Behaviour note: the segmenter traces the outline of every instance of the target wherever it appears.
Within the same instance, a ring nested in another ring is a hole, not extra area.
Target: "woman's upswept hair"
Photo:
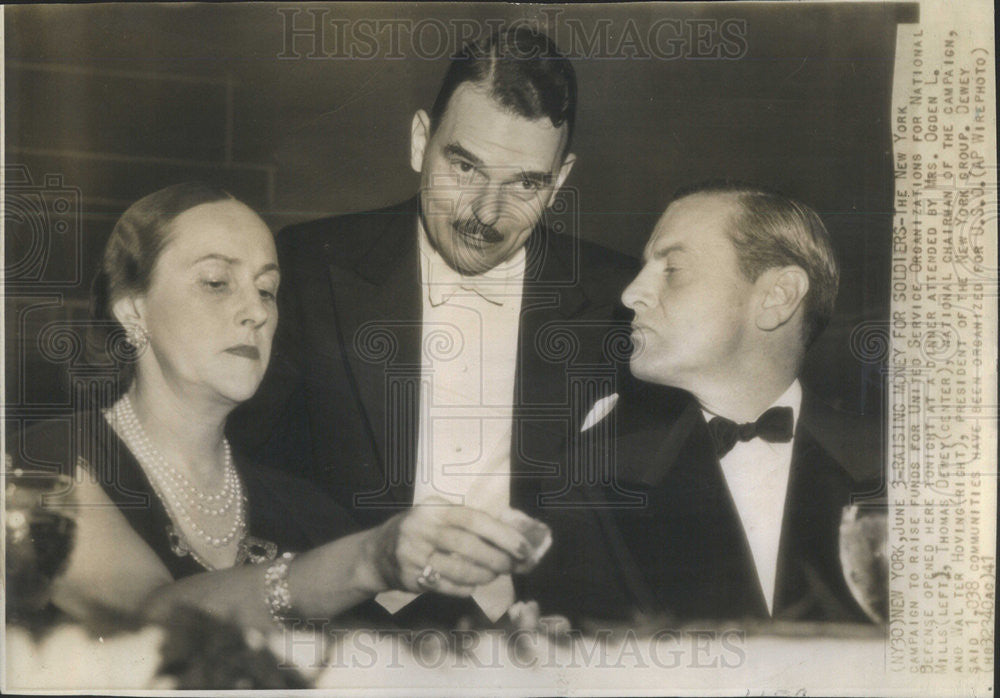
[[[119,388],[125,390],[132,380],[132,364],[136,357],[133,352],[122,349],[125,330],[115,318],[112,310],[115,302],[126,295],[145,293],[149,288],[154,268],[170,236],[172,223],[181,214],[201,204],[236,199],[223,189],[201,182],[185,182],[161,189],[142,198],[127,208],[114,227],[105,247],[100,269],[93,283],[91,297],[92,330],[88,338],[88,354],[92,362],[107,364],[109,359],[119,366]]]

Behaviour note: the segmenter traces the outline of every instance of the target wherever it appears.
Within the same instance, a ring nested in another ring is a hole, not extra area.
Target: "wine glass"
[[[5,460],[5,523],[6,545],[5,556],[8,589],[7,612],[10,619],[27,618],[45,609],[49,601],[51,582],[64,566],[72,547],[75,524],[71,512],[71,478],[63,475],[33,473],[11,468],[11,460],[8,456]]]
[[[868,506],[848,505],[843,508],[839,532],[839,556],[845,580],[850,591],[864,612],[877,624],[886,624],[888,617],[888,589],[887,514],[884,508]]]

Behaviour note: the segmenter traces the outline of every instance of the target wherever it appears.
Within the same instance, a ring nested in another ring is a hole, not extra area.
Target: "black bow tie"
[[[773,407],[764,412],[756,421],[751,423],[737,424],[731,420],[721,417],[714,417],[709,421],[708,426],[714,443],[717,456],[721,459],[734,447],[737,441],[749,441],[757,436],[769,442],[789,442],[793,437],[793,409],[789,407]]]

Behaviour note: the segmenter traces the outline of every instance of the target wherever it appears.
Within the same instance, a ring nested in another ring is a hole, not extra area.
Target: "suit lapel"
[[[567,321],[587,305],[588,299],[573,275],[574,262],[555,242],[542,225],[531,234],[526,247],[526,266],[520,313],[512,427],[511,468],[511,505],[534,512],[539,504],[539,492],[560,479],[559,456],[569,434],[570,422],[569,382],[571,357],[560,361],[556,345],[559,326],[569,328]]]
[[[566,369],[570,359],[563,363],[553,362],[554,349],[543,332],[547,325],[554,329],[553,324],[573,317],[587,302],[587,297],[571,274],[572,261],[564,258],[565,253],[550,238],[547,229],[539,228],[529,238],[519,326],[517,370],[515,386],[515,406],[563,404],[554,396],[564,396],[566,392]]]
[[[669,579],[673,589],[665,598],[672,609],[690,617],[716,617],[767,616],[767,608],[741,518],[731,495],[700,407],[695,403],[687,409],[697,411],[697,419],[693,419],[688,438],[657,489],[668,535],[663,542],[667,564],[661,569],[661,578]]]
[[[335,258],[328,261],[331,287],[341,335],[340,339],[349,373],[363,409],[378,458],[383,468],[384,486],[378,493],[366,495],[368,506],[393,503],[408,504],[412,501],[414,460],[416,448],[419,404],[421,322],[422,311],[419,260],[417,252],[417,202],[414,198],[400,213],[381,223],[372,246],[349,268],[342,267]]]
[[[623,400],[617,415],[620,436],[616,445],[616,459],[622,480],[652,488],[660,485],[670,471],[683,461],[684,449],[693,447],[692,439],[698,425],[703,419],[697,403],[688,394],[678,390],[645,383]]]
[[[848,470],[824,448],[816,435],[823,426],[812,397],[805,393],[795,439],[779,551],[775,600],[775,616],[787,619],[862,621],[866,619],[852,599],[843,579],[839,558],[839,527],[842,509],[850,501],[852,492],[858,490],[857,483]]]
[[[699,406],[684,392],[655,388],[643,389],[644,397],[627,402],[619,416],[624,432],[618,441],[617,456],[624,486],[646,493],[647,501],[644,508],[594,508],[624,582],[640,611],[656,614],[666,611],[683,617],[766,616],[767,611],[743,527],[712,446]]]
[[[604,538],[604,561],[617,567],[621,579],[637,609],[646,612],[671,611],[684,618],[768,617],[767,607],[739,513],[730,494],[699,407],[695,401],[647,388],[645,398],[621,402],[617,416],[623,431],[617,442],[618,467],[625,485],[645,492],[648,498],[646,509],[612,509],[605,489],[588,488]],[[838,552],[838,534],[841,511],[853,492],[866,490],[852,472],[868,472],[860,463],[851,470],[834,458],[815,435],[826,425],[806,395],[795,438],[781,533],[774,605],[774,618],[806,620],[866,621],[843,581]]]

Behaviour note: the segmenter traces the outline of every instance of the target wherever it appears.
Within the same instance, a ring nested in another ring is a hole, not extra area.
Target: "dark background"
[[[286,46],[286,19],[277,10],[300,8],[295,27],[341,19],[462,19],[483,25],[488,19],[554,18],[559,45],[574,58],[581,92],[574,149],[579,159],[569,181],[578,235],[637,256],[674,189],[700,180],[726,176],[777,187],[817,208],[834,238],[843,268],[837,316],[808,359],[804,381],[829,401],[851,411],[877,414],[881,405],[879,366],[862,362],[850,349],[851,332],[862,322],[887,319],[892,197],[890,106],[896,22],[915,20],[913,4],[726,4],[549,6],[392,3],[376,5],[151,5],[18,6],[5,8],[7,193],[6,231],[6,362],[8,415],[18,419],[71,407],[70,374],[85,372],[78,330],[85,321],[90,280],[113,222],[132,201],[165,185],[193,178],[219,183],[260,211],[275,230],[290,222],[387,205],[411,196],[419,181],[408,164],[410,120],[416,108],[430,108],[447,60],[419,58],[403,30],[402,57],[344,58],[331,24],[319,52],[309,37]],[[746,54],[733,59],[702,57],[692,43],[679,59],[612,57],[630,18],[643,37],[652,23],[662,17],[744,21]],[[581,55],[581,42],[606,25],[605,55]]]

